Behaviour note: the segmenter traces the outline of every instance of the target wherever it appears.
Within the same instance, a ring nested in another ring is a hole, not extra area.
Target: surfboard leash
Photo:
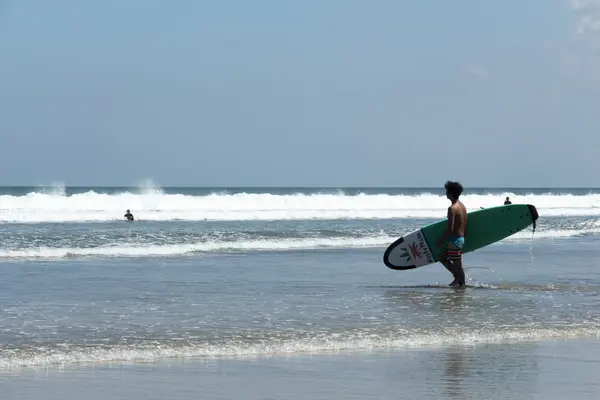
[[[532,231],[532,235],[530,243],[530,253],[531,259],[535,261],[535,259],[533,255],[533,240],[537,225],[537,221],[539,218],[539,214],[536,207],[533,205],[528,205],[528,206],[531,216],[533,230]]]
[[[533,250],[533,241],[535,230],[535,228],[533,232],[532,231],[532,236],[530,242],[530,253],[531,259],[535,261],[535,258],[534,258],[532,250]]]

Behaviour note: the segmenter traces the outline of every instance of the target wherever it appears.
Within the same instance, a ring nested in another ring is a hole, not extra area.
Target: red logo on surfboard
[[[415,259],[421,258],[422,256],[422,255],[418,247],[419,247],[417,243],[413,243],[409,245],[408,246],[412,254],[412,257]]]

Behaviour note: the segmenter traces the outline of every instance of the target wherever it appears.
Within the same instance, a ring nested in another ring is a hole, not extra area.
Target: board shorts
[[[456,247],[454,248],[450,248],[447,243],[443,250],[446,256],[449,261],[457,261],[462,259],[462,249],[464,245],[464,237],[460,236],[451,238],[449,241]]]

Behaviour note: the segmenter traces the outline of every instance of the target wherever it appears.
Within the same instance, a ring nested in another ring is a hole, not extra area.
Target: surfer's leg
[[[463,268],[462,259],[462,252],[461,250],[464,243],[464,239],[458,238],[448,243],[445,248],[446,258],[452,265],[451,270],[456,280],[450,285],[465,286],[465,276]]]
[[[449,242],[444,248],[440,257],[440,261],[446,268],[454,276],[454,280],[449,286],[465,286],[465,276],[462,264],[462,254],[461,249],[459,246],[463,243],[459,243],[455,240]]]
[[[462,263],[462,260],[454,260],[453,265],[455,280],[452,285],[461,287],[466,285],[466,280],[464,271]]]
[[[450,285],[451,286],[456,285],[457,281],[457,277],[455,272],[455,268],[452,262],[448,260],[448,246],[446,246],[441,253],[439,257],[439,260],[442,265],[452,274],[455,279],[453,281]]]

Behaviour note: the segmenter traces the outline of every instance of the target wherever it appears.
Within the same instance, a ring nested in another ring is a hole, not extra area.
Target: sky
[[[397,0],[260,1],[234,0],[210,1],[107,0],[90,3],[78,0],[0,0],[0,185],[133,185],[148,179],[162,186],[440,186],[447,180],[458,180],[467,186],[533,187],[600,187],[600,0],[457,0],[453,1]]]

